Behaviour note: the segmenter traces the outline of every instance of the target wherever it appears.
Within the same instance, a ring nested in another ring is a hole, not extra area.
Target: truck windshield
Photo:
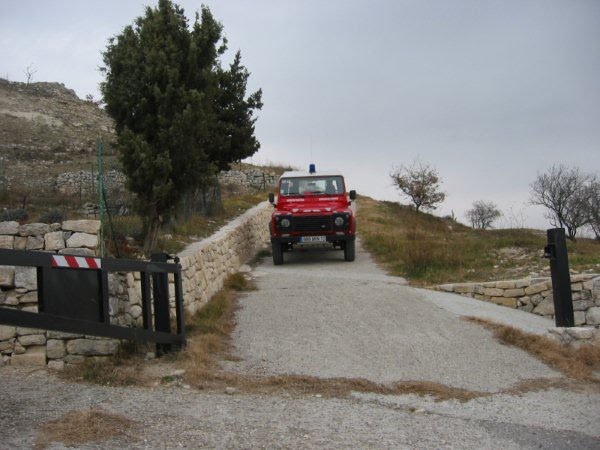
[[[309,177],[304,177],[282,178],[280,186],[280,196],[287,196],[311,194],[340,195],[344,193],[344,185],[342,176],[313,176]]]

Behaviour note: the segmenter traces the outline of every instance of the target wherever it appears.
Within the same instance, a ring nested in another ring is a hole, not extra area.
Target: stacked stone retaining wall
[[[516,280],[508,280],[473,283],[457,283],[440,285],[435,287],[437,290],[454,293],[524,311],[554,319],[554,305],[551,279],[547,277],[542,278],[527,278]],[[573,341],[597,341],[596,336],[600,336],[600,274],[577,274],[571,276],[571,285],[575,324],[574,328],[556,328],[548,330],[563,342],[567,343]]]
[[[110,339],[20,327],[0,325],[0,352],[2,356],[1,363],[14,365],[43,366],[62,368],[67,363],[79,363],[87,356],[104,356],[114,353],[118,346],[118,341]],[[95,220],[77,220],[54,224],[34,223],[21,225],[17,222],[0,222],[0,249],[29,250],[81,256],[96,256],[99,242],[98,237],[100,222]],[[36,267],[0,266],[0,306],[32,312],[38,312],[37,278]]]
[[[229,275],[238,271],[242,265],[254,257],[261,249],[265,248],[269,241],[269,235],[268,224],[273,207],[266,201],[251,209],[222,228],[210,237],[189,246],[178,255],[182,269],[184,300],[184,305],[187,312],[192,314],[206,304],[210,298],[222,288],[225,280]],[[175,292],[172,284],[170,292]]]
[[[189,246],[179,255],[182,272],[185,310],[187,314],[193,314],[209,301],[223,286],[225,279],[256,255],[269,241],[268,223],[272,207],[265,202],[248,211],[225,226],[212,236]],[[82,363],[86,357],[105,357],[115,353],[120,345],[118,340],[44,330],[0,325],[0,364],[39,366],[61,369],[67,364]],[[75,221],[66,221],[61,224],[36,224],[20,225],[16,222],[0,222],[0,248],[41,251],[82,256],[97,256],[99,221],[93,220]],[[139,272],[131,273],[109,273],[108,283],[110,323],[125,326],[142,326],[141,287]],[[36,269],[31,267],[0,266],[0,306],[33,312],[37,312],[37,292]],[[174,279],[170,276],[170,296],[174,308]]]

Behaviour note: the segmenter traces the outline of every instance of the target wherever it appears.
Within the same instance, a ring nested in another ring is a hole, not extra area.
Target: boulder
[[[49,339],[46,346],[47,352],[47,357],[50,359],[56,359],[63,358],[66,354],[66,349],[64,341],[59,339]]]
[[[554,315],[555,309],[554,311],[554,306],[553,299],[550,297],[544,299],[533,309],[533,313],[544,316],[547,316]]]
[[[27,236],[26,250],[43,250],[44,248],[44,237],[42,236]]]
[[[13,338],[17,335],[15,326],[4,325],[0,325],[0,341],[8,340]]]

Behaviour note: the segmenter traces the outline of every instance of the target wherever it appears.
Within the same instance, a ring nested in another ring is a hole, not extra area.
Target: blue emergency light
[[[316,173],[315,163],[314,165],[314,163],[309,165],[309,173],[314,174],[312,173]]]

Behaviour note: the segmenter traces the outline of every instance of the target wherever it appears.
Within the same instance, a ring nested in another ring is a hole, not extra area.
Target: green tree
[[[182,8],[167,0],[160,0],[156,8],[146,8],[145,14],[111,40],[103,55],[105,79],[101,86],[107,112],[114,118],[122,165],[127,176],[129,189],[137,194],[140,210],[145,217],[146,233],[144,250],[147,254],[154,248],[161,225],[176,208],[185,194],[206,185],[219,169],[226,168],[233,161],[251,155],[258,150],[259,144],[254,135],[253,110],[261,107],[261,91],[257,92],[244,99],[248,73],[241,63],[239,52],[229,70],[221,69],[220,58],[227,49],[226,41],[222,36],[222,25],[216,21],[207,7],[203,7],[190,30]],[[240,74],[246,76],[239,84],[225,81],[231,78],[238,79]],[[243,115],[247,119],[243,124],[237,119]],[[239,115],[229,116],[228,111],[237,111]]]

